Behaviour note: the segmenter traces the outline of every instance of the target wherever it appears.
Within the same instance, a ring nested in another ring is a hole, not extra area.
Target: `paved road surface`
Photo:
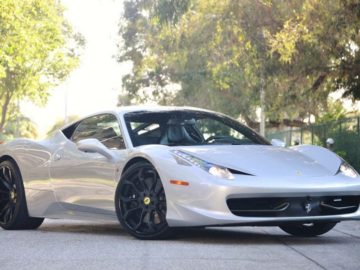
[[[29,269],[39,270],[64,269],[85,270],[99,269],[103,270],[118,269],[142,269],[146,270],[161,269],[171,270],[176,269],[186,270],[201,269],[211,270],[230,269],[302,269],[360,269],[360,222],[344,222],[335,227],[333,231],[321,237],[313,238],[295,238],[287,235],[277,228],[267,227],[257,227],[223,228],[196,230],[184,234],[177,239],[162,241],[145,241],[137,240],[129,236],[116,224],[97,224],[86,222],[62,221],[52,221],[48,220],[36,231],[4,231],[0,229],[0,270]]]

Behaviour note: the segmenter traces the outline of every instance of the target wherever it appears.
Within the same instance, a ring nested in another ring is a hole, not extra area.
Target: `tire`
[[[149,162],[139,162],[130,166],[125,172],[121,178],[116,191],[115,200],[117,217],[123,228],[130,234],[138,239],[151,240],[167,238],[172,235],[173,230],[168,225],[166,219],[166,198],[164,189],[160,178],[155,168]]]
[[[313,237],[321,235],[326,233],[333,229],[337,223],[335,222],[318,222],[320,223],[299,224],[288,225],[284,225],[280,226],[281,229],[287,233],[293,235],[293,236],[304,237]]]
[[[23,183],[20,172],[16,164],[7,160],[0,163],[0,225],[3,229],[8,230],[26,230],[35,229],[39,227],[43,222],[44,218],[35,218],[29,217],[27,207]]]

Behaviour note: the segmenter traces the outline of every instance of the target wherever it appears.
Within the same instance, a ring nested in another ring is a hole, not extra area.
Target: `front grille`
[[[227,204],[230,210],[234,215],[246,217],[290,217],[313,216],[336,215],[353,213],[358,210],[360,202],[360,196],[326,196],[318,197],[309,196],[305,197],[296,197],[282,198],[278,197],[264,198],[233,198],[227,200]]]

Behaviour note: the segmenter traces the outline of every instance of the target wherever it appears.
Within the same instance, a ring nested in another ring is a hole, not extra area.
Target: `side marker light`
[[[189,182],[177,180],[170,180],[170,183],[174,185],[189,186]]]

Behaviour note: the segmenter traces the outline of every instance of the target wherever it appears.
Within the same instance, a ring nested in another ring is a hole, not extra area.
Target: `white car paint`
[[[115,191],[126,164],[135,158],[144,158],[154,165],[158,172],[164,187],[167,199],[167,213],[166,218],[169,226],[199,226],[257,224],[288,221],[340,220],[360,219],[360,208],[355,213],[332,216],[269,217],[242,217],[232,214],[225,202],[229,198],[293,197],[299,196],[360,195],[360,177],[351,178],[337,172],[342,161],[337,155],[324,148],[308,145],[284,148],[267,145],[237,145],[170,146],[160,145],[133,146],[124,120],[124,114],[135,111],[200,110],[186,107],[125,107],[116,111],[100,112],[114,114],[118,119],[126,147],[124,150],[110,150],[113,158],[109,159],[98,153],[86,153],[82,151],[59,130],[52,137],[39,142],[23,139],[17,139],[0,147],[0,158],[10,157],[18,164],[23,180],[25,189],[29,215],[35,217],[101,220],[117,220],[114,203]],[[217,165],[246,173],[251,175],[235,174],[235,179],[231,180],[223,179],[212,175],[198,167],[181,165],[175,160],[173,152],[175,148]],[[169,184],[172,179],[188,181],[190,186],[180,186]]]

